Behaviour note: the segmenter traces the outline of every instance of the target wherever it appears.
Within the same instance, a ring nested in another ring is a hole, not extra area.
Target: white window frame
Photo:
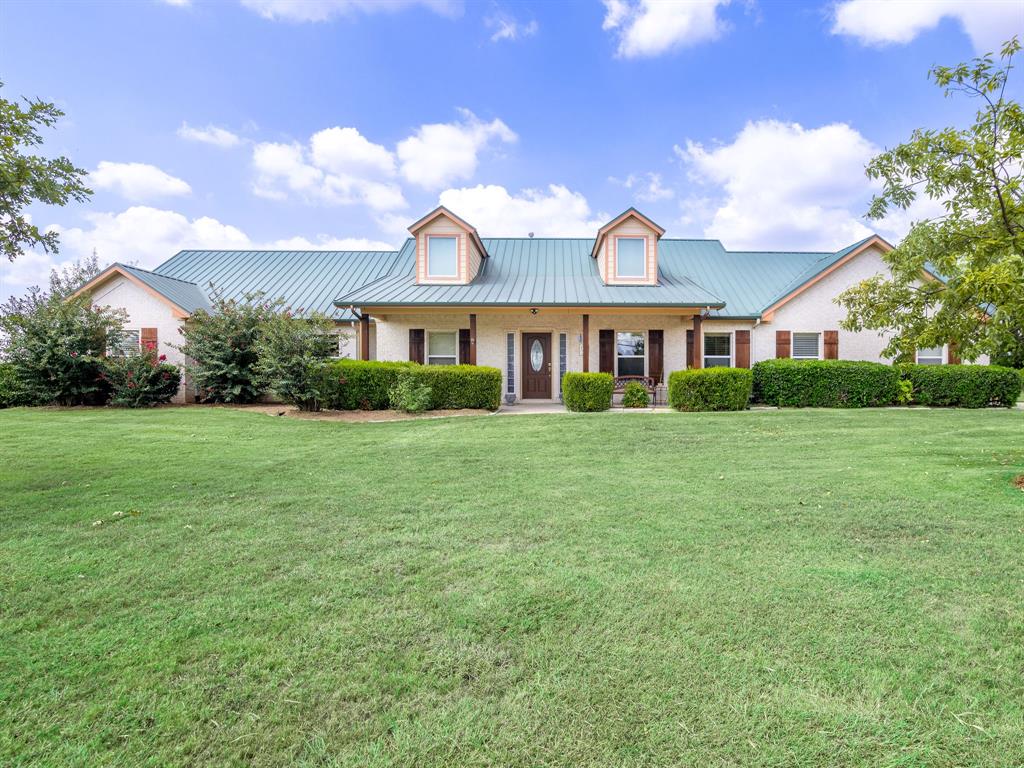
[[[924,350],[918,348],[915,352],[915,363],[923,365],[943,365],[946,359],[946,348],[944,344],[942,346],[931,348]],[[930,355],[922,356],[922,352],[934,350],[938,349],[938,356]]]
[[[614,270],[616,279],[629,280],[645,280],[648,276],[647,237],[642,235],[618,235],[614,237],[615,243],[615,261]],[[625,275],[620,273],[619,243],[624,240],[633,240],[640,241],[642,245],[642,261],[643,269],[641,274]]]
[[[460,245],[460,236],[456,234],[437,234],[439,235],[426,234],[425,255],[426,262],[425,269],[425,273],[428,279],[437,280],[456,280],[459,276]],[[431,270],[431,241],[436,239],[453,240],[455,244],[455,251],[454,274],[434,274]]]
[[[821,331],[793,331],[791,334],[791,358],[795,360],[821,360],[823,353],[823,335]],[[814,356],[800,356],[796,355],[796,335],[813,335],[817,337],[817,354]]]
[[[459,332],[456,330],[436,330],[426,332],[424,356],[425,364],[430,365],[446,365],[446,363],[435,363],[431,362],[433,358],[453,359],[451,365],[458,365],[459,343]],[[430,355],[430,337],[434,335],[450,335],[454,337],[454,355]]]
[[[106,355],[109,357],[124,357],[134,353],[140,353],[142,349],[141,332],[141,328],[122,328],[122,344],[117,345],[112,348],[106,348]],[[122,346],[127,339],[123,338],[129,334],[135,334],[135,339],[134,350],[129,350],[128,346]]]
[[[714,336],[724,336],[728,338],[729,342],[729,346],[728,365],[725,367],[735,367],[734,333],[731,331],[712,331],[702,331],[702,365],[705,369],[709,367],[707,362],[709,357],[717,359],[725,357],[721,355],[713,355],[709,356],[706,351],[705,341],[709,335]]]
[[[632,359],[642,357],[643,361],[643,373],[638,375],[644,376],[648,376],[648,340],[646,331],[625,329],[616,329],[614,341],[615,348],[614,363],[615,373],[616,377],[623,375],[637,375],[635,374],[620,374],[619,367],[618,334],[622,333],[637,334],[643,338],[644,346],[644,352],[642,356],[634,355],[622,356]]]

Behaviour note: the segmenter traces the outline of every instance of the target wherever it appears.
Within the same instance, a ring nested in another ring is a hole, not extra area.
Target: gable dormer
[[[417,284],[468,284],[475,278],[487,254],[476,229],[443,206],[439,206],[408,228],[416,241],[416,252],[417,256],[416,277]]]
[[[665,230],[632,207],[599,229],[591,256],[596,259],[601,278],[606,285],[656,285],[658,281],[658,242],[664,234]]]

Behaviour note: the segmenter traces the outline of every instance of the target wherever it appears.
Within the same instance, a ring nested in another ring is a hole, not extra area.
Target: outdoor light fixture
[[[530,310],[531,314],[536,315],[538,312],[538,308],[534,307],[533,306]]]

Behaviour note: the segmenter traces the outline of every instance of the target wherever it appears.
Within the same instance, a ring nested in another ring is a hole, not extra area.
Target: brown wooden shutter
[[[470,329],[459,329],[458,360],[459,364],[470,364]]]
[[[654,380],[655,384],[662,383],[663,378],[664,360],[664,348],[663,344],[664,334],[662,329],[648,330],[649,361],[648,368],[650,377]]]
[[[615,337],[614,330],[604,329],[599,330],[599,371],[603,373],[610,373],[614,375],[615,341]]]
[[[140,341],[141,351],[144,353],[152,351],[154,354],[158,354],[158,328],[141,328]]]
[[[954,341],[950,341],[948,345],[947,358],[948,364],[960,364],[961,360],[959,356],[958,347],[958,343]]]
[[[686,331],[686,367],[689,368],[693,367],[694,353],[694,331],[691,329]]]
[[[791,332],[780,330],[776,332],[776,358],[791,358]]]
[[[824,359],[834,360],[839,358],[839,343],[837,330],[825,330],[823,334],[824,342]]]
[[[409,360],[418,363],[424,363],[424,349],[425,329],[409,329]]]
[[[735,333],[735,367],[740,368],[750,368],[750,330],[737,330]]]

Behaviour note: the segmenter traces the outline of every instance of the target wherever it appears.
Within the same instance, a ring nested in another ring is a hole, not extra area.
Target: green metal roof
[[[166,275],[128,265],[118,263],[114,265],[133,276],[182,309],[189,313],[201,309],[209,310],[210,306],[207,296],[195,283],[185,281]]]
[[[489,256],[472,282],[466,285],[418,285],[415,281],[415,240],[408,239],[399,254],[399,262],[392,274],[348,292],[339,292],[336,302],[339,306],[487,306],[618,306],[723,307],[723,299],[697,282],[672,261],[659,260],[659,284],[654,286],[610,286],[603,283],[591,253],[594,238],[483,238]]]
[[[205,299],[214,288],[226,298],[239,300],[252,293],[262,292],[268,300],[282,299],[298,316],[319,312],[337,320],[350,321],[355,318],[347,309],[336,307],[333,300],[340,291],[348,291],[388,274],[398,261],[398,253],[385,251],[249,251],[188,250],[180,252],[154,270],[155,276],[184,281],[199,288]]]

